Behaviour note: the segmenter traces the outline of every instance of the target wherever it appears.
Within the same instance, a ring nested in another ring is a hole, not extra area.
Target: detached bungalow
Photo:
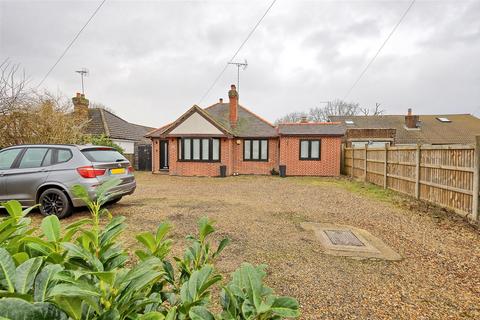
[[[286,124],[276,127],[270,123],[239,104],[236,88],[233,84],[228,94],[229,102],[225,104],[221,98],[218,103],[204,109],[195,105],[175,121],[151,132],[146,136],[152,140],[152,171],[156,173],[163,172],[172,175],[197,176],[210,176],[248,174],[257,174],[266,175],[284,168],[287,175],[309,175],[336,176],[340,174],[340,164],[341,142],[345,129],[338,123],[311,123],[307,122]]]

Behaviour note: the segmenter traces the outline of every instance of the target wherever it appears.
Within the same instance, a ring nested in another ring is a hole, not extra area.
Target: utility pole
[[[243,61],[245,62],[230,62],[227,64],[235,65],[237,68],[237,91],[239,94],[240,90],[240,74],[239,72],[241,67],[243,71],[244,70],[246,69],[248,65],[247,60]]]
[[[80,70],[75,71],[75,72],[80,74],[81,78],[82,92],[82,94],[85,94],[84,87],[84,77],[86,77],[90,74],[89,73],[88,69],[84,68],[83,68]]]

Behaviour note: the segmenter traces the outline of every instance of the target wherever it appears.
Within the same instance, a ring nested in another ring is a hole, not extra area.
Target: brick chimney
[[[229,118],[231,126],[234,127],[237,125],[238,117],[238,100],[239,98],[238,93],[236,89],[236,86],[232,84],[230,89],[228,93],[229,99]]]
[[[308,123],[309,121],[308,122],[308,117],[306,116],[301,116],[300,121],[300,123]]]
[[[72,98],[72,100],[74,107],[74,114],[76,117],[83,118],[88,118],[88,112],[89,100],[85,98],[85,94],[76,93],[76,96]]]
[[[406,116],[405,117],[405,125],[406,127],[411,129],[418,128],[419,116],[417,115],[413,115],[412,110],[411,108],[408,108],[408,111]]]

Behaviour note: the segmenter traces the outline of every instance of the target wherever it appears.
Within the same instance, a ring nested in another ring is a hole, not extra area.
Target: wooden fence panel
[[[458,145],[446,146],[402,146],[378,148],[344,148],[344,174],[363,179],[368,182],[388,188],[453,210],[463,215],[467,215],[474,219],[478,219],[479,214],[478,210],[480,177],[480,137],[477,137],[476,146],[462,146]]]

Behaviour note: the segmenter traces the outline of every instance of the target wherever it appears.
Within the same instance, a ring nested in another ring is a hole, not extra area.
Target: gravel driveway
[[[170,220],[174,225],[173,238],[177,241],[173,252],[179,255],[185,242],[183,236],[196,231],[196,220],[206,215],[217,221],[218,238],[227,236],[233,241],[216,265],[221,272],[231,273],[243,261],[268,264],[267,282],[278,294],[295,296],[301,304],[302,319],[441,319],[480,318],[480,236],[478,231],[450,214],[419,210],[403,200],[403,204],[378,190],[362,192],[351,188],[355,183],[340,179],[314,178],[289,178],[244,176],[224,178],[191,178],[137,173],[138,187],[136,193],[110,208],[113,214],[127,216],[128,229],[122,239],[131,252],[137,247],[133,234],[146,230],[154,230],[159,221]],[[362,260],[325,255],[313,234],[300,228],[300,223],[311,222],[345,224],[368,230],[372,234],[381,239],[404,258],[400,261]],[[79,219],[87,213],[77,212],[70,220]]]

